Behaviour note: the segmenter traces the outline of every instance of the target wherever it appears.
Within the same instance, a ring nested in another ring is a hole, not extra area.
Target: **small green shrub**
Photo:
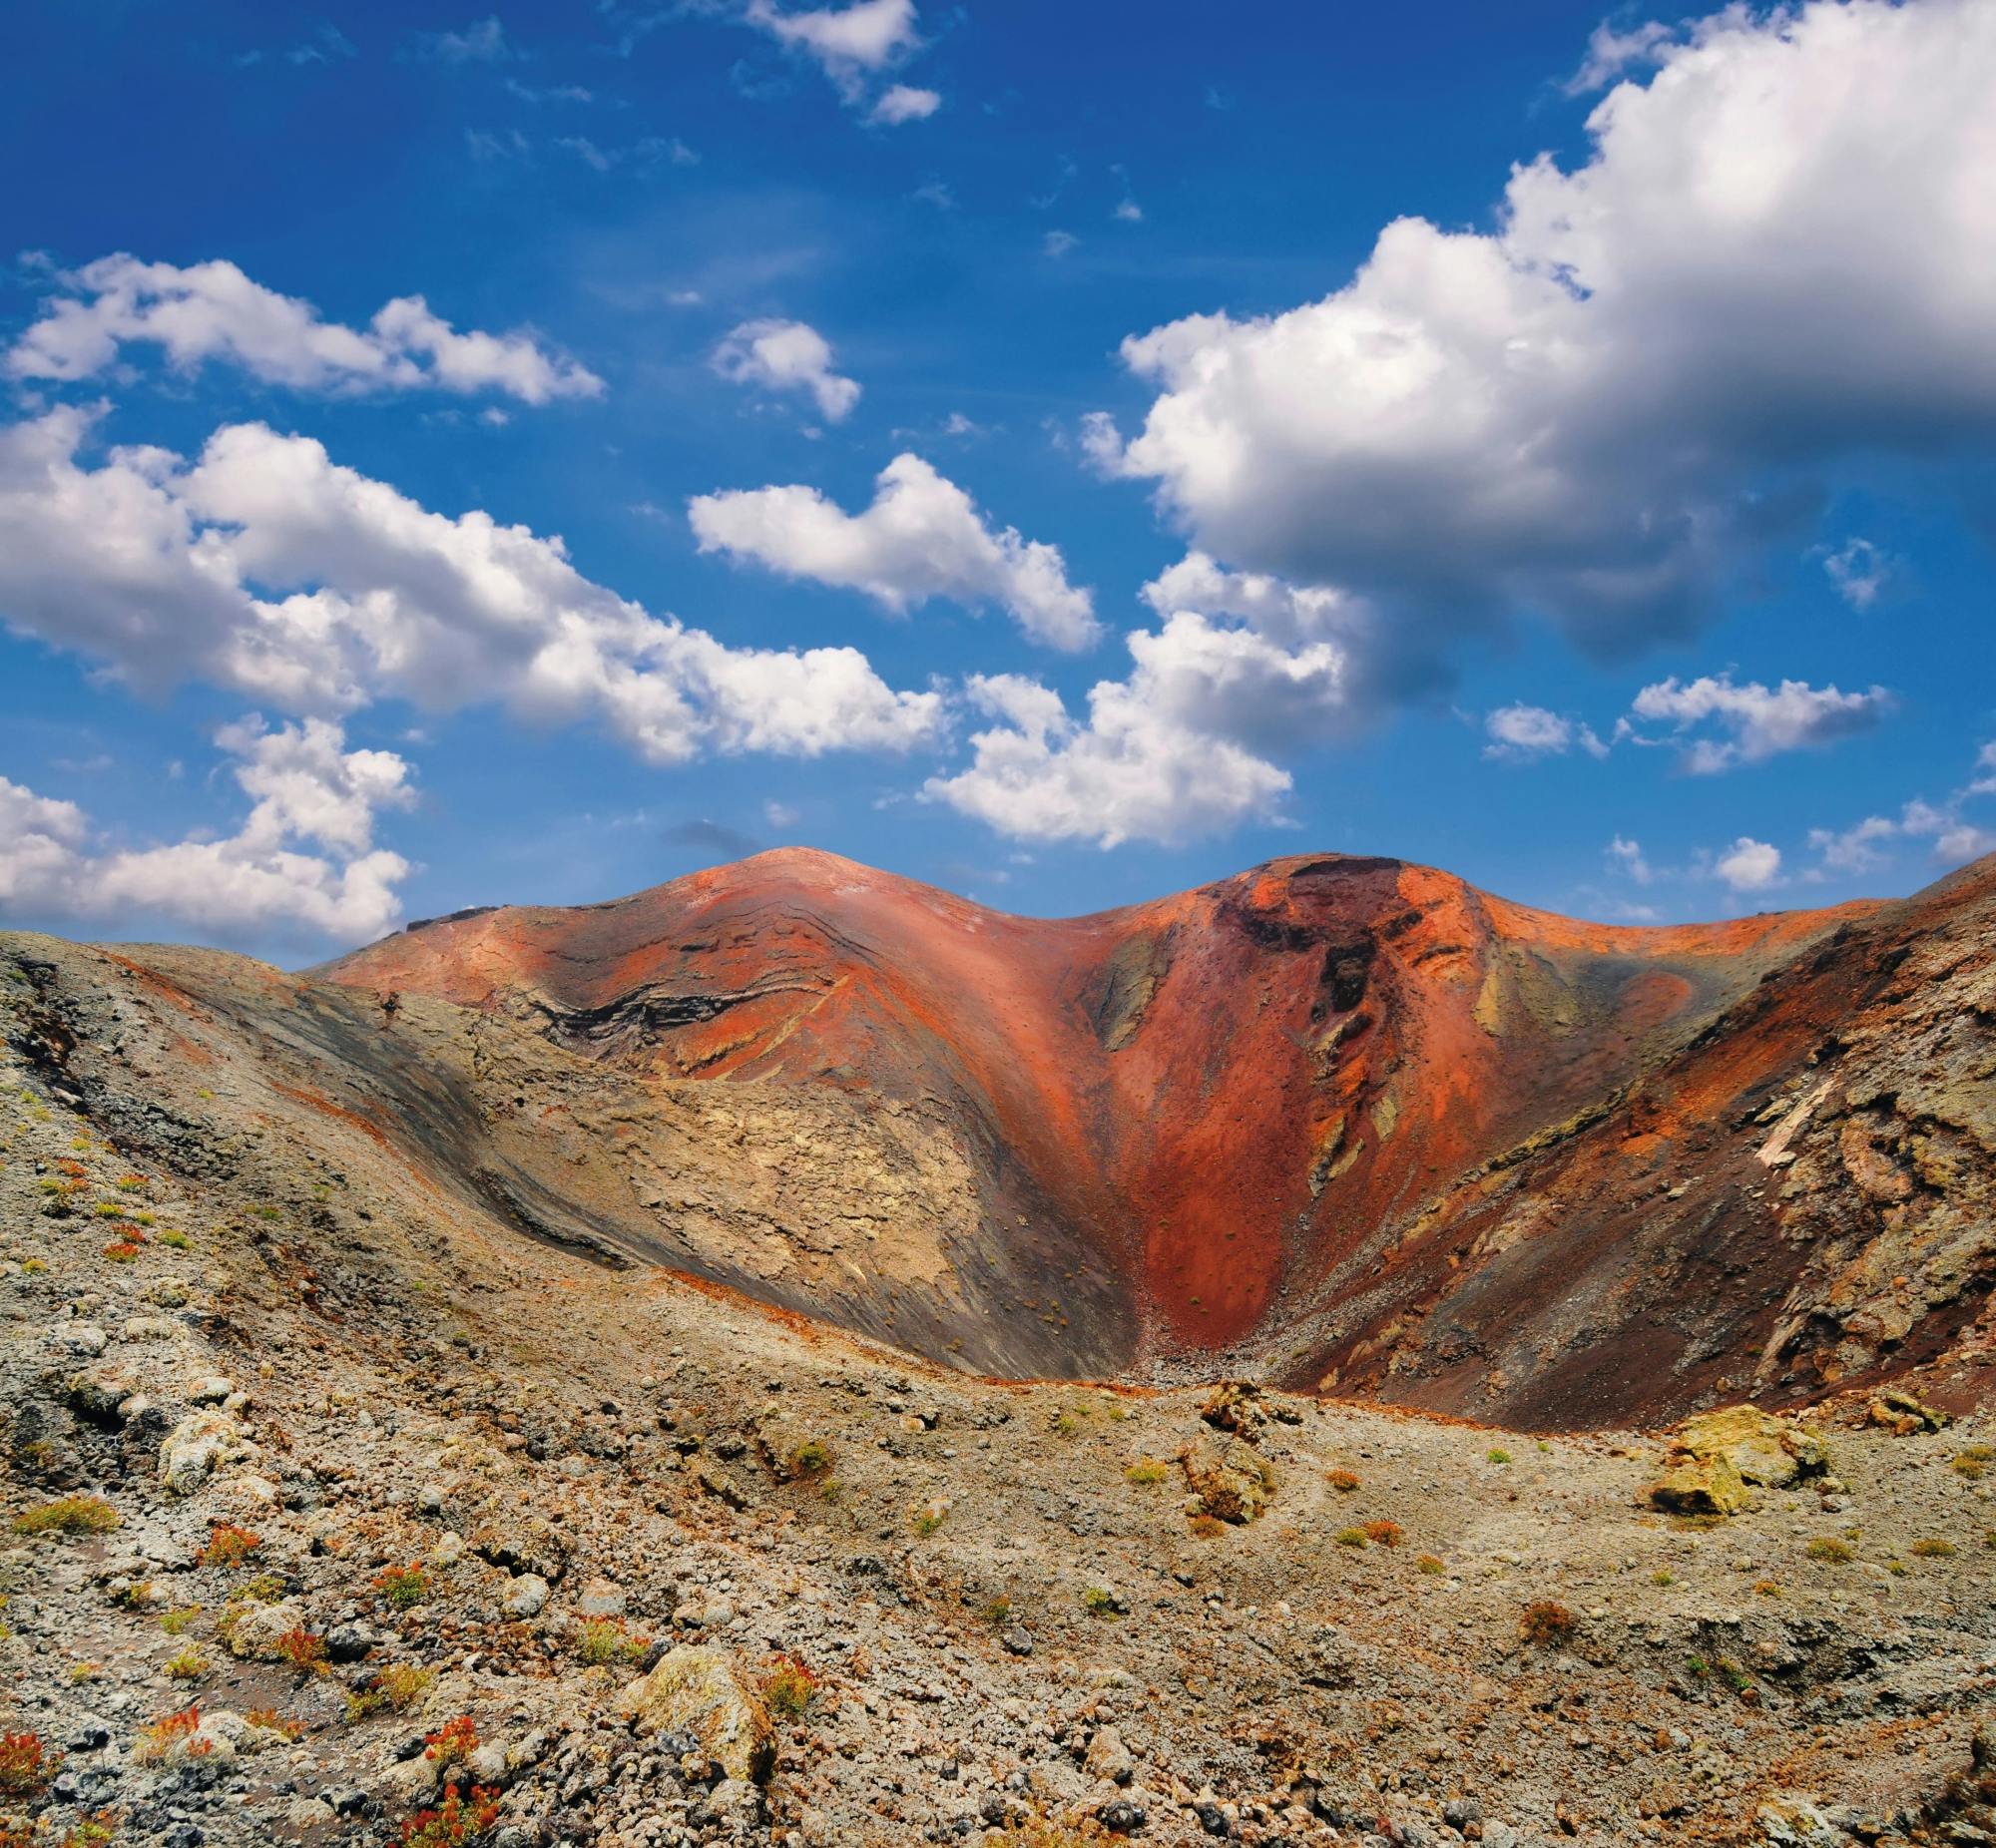
[[[103,1498],[93,1495],[74,1495],[61,1498],[25,1512],[14,1520],[13,1531],[23,1536],[95,1534],[115,1531],[122,1523],[117,1511]]]
[[[785,1719],[801,1718],[817,1693],[818,1679],[795,1655],[783,1655],[760,1681],[759,1689],[765,1704],[773,1715]]]

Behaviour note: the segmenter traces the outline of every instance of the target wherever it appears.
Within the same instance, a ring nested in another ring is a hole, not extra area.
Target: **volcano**
[[[302,976],[209,952],[126,949],[115,960],[176,1041],[229,1064],[298,1136],[370,1140],[446,1212],[613,1267],[654,1266],[979,1374],[1166,1380],[1248,1371],[1283,1384],[1546,1428],[1665,1416],[1729,1392],[1788,1402],[1978,1349],[1996,1253],[1989,1210],[1996,1140],[1996,861],[1984,861],[1910,899],[1657,929],[1586,924],[1502,900],[1432,868],[1381,858],[1297,855],[1170,898],[1071,920],[1022,919],[820,852],[782,849],[590,907],[492,907],[423,923]],[[64,1054],[68,1083],[88,1086],[89,1045]]]

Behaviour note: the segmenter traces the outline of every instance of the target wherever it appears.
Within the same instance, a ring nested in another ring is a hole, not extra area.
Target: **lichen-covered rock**
[[[691,1732],[711,1759],[720,1764],[731,1779],[758,1781],[767,1776],[772,1756],[771,1720],[760,1698],[739,1673],[731,1656],[721,1649],[687,1644],[670,1650],[649,1673],[630,1684],[624,1691],[619,1705],[641,1737],[663,1732]]]
[[[1652,1504],[1676,1513],[1734,1515],[1749,1505],[1749,1486],[1789,1489],[1808,1477],[1820,1477],[1828,1467],[1828,1451],[1819,1434],[1748,1405],[1737,1405],[1688,1419],[1672,1438],[1663,1476],[1650,1489]]]
[[[1201,1418],[1216,1429],[1250,1437],[1263,1426],[1265,1417],[1257,1388],[1250,1383],[1238,1380],[1226,1380],[1215,1387],[1201,1408]]]
[[[118,1418],[120,1405],[138,1393],[138,1383],[128,1371],[116,1363],[101,1363],[75,1371],[64,1380],[63,1397],[81,1415],[98,1423],[110,1423]]]
[[[235,1617],[227,1632],[227,1643],[233,1655],[245,1660],[266,1660],[278,1658],[280,1640],[290,1632],[303,1626],[303,1614],[296,1604],[287,1601],[272,1605],[251,1605]]]
[[[1773,1488],[1787,1488],[1805,1476],[1820,1474],[1828,1468],[1828,1450],[1818,1434],[1747,1405],[1739,1405],[1688,1419],[1680,1428],[1674,1447],[1694,1460],[1728,1459],[1746,1483]]]
[[[1949,1414],[1925,1403],[1908,1391],[1887,1387],[1879,1390],[1872,1396],[1868,1409],[1870,1422],[1901,1435],[1909,1435],[1918,1431],[1939,1431],[1952,1421]]]
[[[1200,1513],[1233,1525],[1244,1525],[1258,1519],[1275,1496],[1276,1480],[1273,1469],[1253,1448],[1237,1439],[1219,1451],[1208,1445],[1189,1450],[1180,1461]]]
[[[196,1413],[175,1426],[161,1445],[159,1456],[159,1478],[169,1493],[183,1496],[192,1494],[206,1483],[224,1457],[241,1441],[240,1429],[226,1413],[212,1410]]]
[[[471,1550],[491,1564],[500,1566],[515,1574],[535,1574],[552,1584],[560,1583],[573,1556],[573,1544],[562,1531],[543,1518],[530,1516],[517,1520],[494,1519],[480,1525],[470,1537]]]
[[[1648,1494],[1656,1507],[1675,1513],[1731,1516],[1743,1511],[1750,1502],[1750,1493],[1739,1470],[1725,1454],[1707,1459],[1680,1457],[1652,1486]]]

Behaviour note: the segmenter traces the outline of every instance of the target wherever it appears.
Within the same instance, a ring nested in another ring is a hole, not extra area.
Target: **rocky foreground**
[[[0,1446],[5,1455],[0,1842],[543,1844],[1973,1842],[1996,1840],[1996,1433],[1960,1372],[1831,1399],[1798,1421],[1747,1412],[1666,1433],[1524,1434],[1224,1384],[1173,1390],[995,1382],[930,1366],[677,1274],[534,1236],[436,1185],[374,1123],[306,1097],[189,1011],[152,964],[19,936],[0,945]]]

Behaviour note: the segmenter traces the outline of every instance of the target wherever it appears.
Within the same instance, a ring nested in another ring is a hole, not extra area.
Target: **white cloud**
[[[1585,95],[1604,88],[1634,67],[1663,62],[1676,36],[1671,29],[1654,20],[1622,31],[1605,20],[1591,34],[1584,63],[1563,88],[1569,96]]]
[[[1024,540],[1015,528],[992,532],[967,494],[912,453],[902,453],[879,474],[874,501],[858,514],[847,514],[813,488],[795,484],[694,497],[688,514],[701,550],[753,560],[784,575],[862,592],[898,615],[934,596],[969,605],[993,602],[1007,610],[1027,636],[1057,648],[1075,650],[1092,644],[1099,632],[1089,591],[1071,586],[1058,548]]]
[[[1808,846],[1818,855],[1818,864],[1802,876],[1817,882],[1832,874],[1870,873],[1890,863],[1892,842],[1927,841],[1933,858],[1951,866],[1996,851],[1996,831],[1971,819],[1964,811],[1974,799],[1996,794],[1996,742],[1980,747],[1970,779],[1939,804],[1917,798],[1904,804],[1896,818],[1873,814],[1844,829],[1814,828],[1807,835]]]
[[[1137,224],[1144,222],[1145,215],[1141,206],[1133,199],[1125,197],[1113,208],[1112,216],[1118,223]]]
[[[68,407],[0,431],[0,621],[103,663],[141,689],[199,679],[295,711],[329,715],[395,696],[438,710],[493,700],[538,723],[599,719],[649,762],[685,762],[707,751],[764,750],[805,756],[836,748],[903,750],[936,734],[945,718],[940,694],[891,691],[855,649],[741,650],[617,596],[579,574],[561,543],[473,510],[454,519],[425,509],[387,485],[334,464],[319,443],[252,424],[218,429],[193,465],[158,449],[114,450],[94,469],[77,461],[88,420]]]
[[[373,818],[377,810],[409,802],[405,762],[392,751],[346,750],[340,726],[317,718],[269,731],[254,715],[218,733],[217,743],[237,757],[236,778],[254,803],[237,834],[217,839],[191,836],[174,844],[122,850],[93,844],[90,823],[76,804],[46,799],[0,776],[0,906],[19,913],[81,918],[154,914],[235,938],[292,929],[351,942],[380,935],[400,913],[396,885],[410,870],[401,855],[371,847]],[[314,842],[326,852],[297,851],[296,842]]]
[[[883,126],[894,126],[927,119],[937,113],[943,102],[937,91],[896,83],[885,90],[875,102],[867,117],[868,122]]]
[[[1621,872],[1639,885],[1650,885],[1656,875],[1639,842],[1617,834],[1612,840],[1606,852],[1610,867]]]
[[[437,389],[468,394],[492,389],[532,404],[602,394],[604,382],[577,362],[548,352],[531,333],[458,332],[416,296],[395,298],[378,310],[366,331],[322,320],[311,303],[264,288],[228,260],[194,264],[146,263],[122,252],[99,259],[58,278],[68,292],[55,299],[6,356],[6,370],[15,378],[72,382],[101,375],[130,344],[158,345],[177,372],[191,372],[210,359],[238,364],[261,381],[320,391]]]
[[[1248,629],[1221,627],[1192,611],[1170,615],[1159,632],[1133,631],[1125,639],[1138,667],[1131,683],[1145,707],[1186,729],[1259,748],[1307,745],[1350,718],[1344,651],[1333,642],[1321,641],[1288,651]]]
[[[801,817],[798,809],[793,806],[772,798],[763,802],[763,814],[766,825],[773,829],[784,830],[794,827]]]
[[[1242,619],[1264,636],[1290,646],[1303,639],[1347,638],[1362,625],[1363,615],[1348,598],[1333,590],[1294,586],[1264,574],[1227,571],[1208,555],[1194,551],[1142,588],[1141,595],[1161,617],[1183,610]]]
[[[1540,706],[1516,702],[1490,711],[1485,718],[1485,731],[1491,740],[1482,753],[1489,758],[1508,761],[1527,761],[1544,756],[1565,754],[1577,742],[1589,755],[1600,758],[1609,751],[1590,726]]]
[[[1124,342],[1125,362],[1158,393],[1127,448],[1098,426],[1095,455],[1126,476],[1155,482],[1162,511],[1204,551],[1294,583],[1342,587],[1386,608],[1404,647],[1446,657],[1464,635],[1522,612],[1546,612],[1583,644],[1606,654],[1688,630],[1710,606],[1727,570],[1792,501],[1762,487],[1802,488],[1843,459],[1882,452],[1922,456],[1996,434],[1996,148],[1987,100],[1996,86],[1996,8],[1970,0],[1812,0],[1764,10],[1734,6],[1674,37],[1595,45],[1597,76],[1640,55],[1659,66],[1648,82],[1622,81],[1593,111],[1591,158],[1569,173],[1545,156],[1514,171],[1493,232],[1452,231],[1413,218],[1389,225],[1353,280],[1322,300],[1273,316],[1193,315]]]
[[[1351,681],[1351,657],[1341,635],[1350,614],[1332,597],[1296,594],[1274,581],[1225,572],[1206,557],[1194,554],[1146,587],[1144,595],[1163,618],[1160,628],[1126,635],[1134,667],[1127,680],[1099,682],[1089,693],[1087,723],[1072,718],[1058,693],[1036,682],[1005,676],[975,679],[969,688],[974,703],[1005,724],[972,735],[973,763],[958,774],[930,778],[923,792],[1016,837],[1090,840],[1107,848],[1135,838],[1174,843],[1223,830],[1248,817],[1271,817],[1292,778],[1259,752],[1308,744],[1357,727],[1367,714]]]
[[[1064,257],[1079,245],[1080,240],[1076,235],[1065,230],[1055,229],[1045,232],[1042,244],[1043,253],[1049,258],[1058,259]]]
[[[870,81],[921,50],[914,0],[855,0],[854,4],[786,13],[771,0],[750,0],[741,15],[744,22],[817,64],[849,108],[863,103]],[[895,83],[876,99],[868,120],[889,125],[920,119],[935,112],[942,100],[933,92]]]
[[[419,54],[443,63],[506,63],[515,56],[500,20],[494,15],[459,30],[420,34],[417,43]]]
[[[1772,690],[1759,683],[1736,685],[1728,674],[1681,683],[1675,678],[1641,689],[1630,708],[1641,719],[1671,721],[1678,737],[1709,721],[1731,735],[1724,738],[1703,736],[1687,740],[1684,762],[1693,773],[1716,773],[1794,749],[1821,746],[1874,725],[1892,708],[1892,696],[1878,686],[1864,693],[1844,693],[1833,686],[1815,689],[1800,681],[1785,680]]]
[[[1015,676],[973,677],[968,687],[973,703],[1003,723],[972,735],[973,762],[955,776],[929,778],[922,792],[1015,838],[1089,841],[1106,848],[1137,838],[1177,842],[1220,831],[1250,815],[1267,814],[1292,782],[1287,773],[1232,743],[1192,730],[1147,700],[1141,672],[1130,682],[1102,682],[1090,691],[1088,724],[1077,724],[1053,691]]]
[[[771,390],[808,393],[827,422],[840,422],[854,407],[862,392],[857,382],[833,370],[833,350],[823,336],[804,322],[779,319],[758,319],[737,325],[718,346],[711,359],[713,370],[730,381]]]
[[[1823,553],[1824,570],[1841,598],[1853,609],[1863,613],[1873,606],[1890,575],[1891,563],[1876,545],[1860,537],[1852,537],[1841,548]]]
[[[1819,855],[1822,868],[1850,873],[1869,872],[1885,865],[1889,856],[1879,850],[1879,842],[1895,839],[1901,831],[1897,823],[1887,817],[1871,816],[1840,832],[1819,828],[1809,830],[1807,838],[1809,847]]]
[[[1763,891],[1779,882],[1782,856],[1778,848],[1743,835],[1714,864],[1713,872],[1736,892]]]
[[[1958,864],[1996,851],[1996,831],[1962,817],[1954,802],[1938,808],[1918,800],[1904,805],[1900,823],[1901,831],[1912,837],[1931,839],[1933,856],[1949,865]]]

